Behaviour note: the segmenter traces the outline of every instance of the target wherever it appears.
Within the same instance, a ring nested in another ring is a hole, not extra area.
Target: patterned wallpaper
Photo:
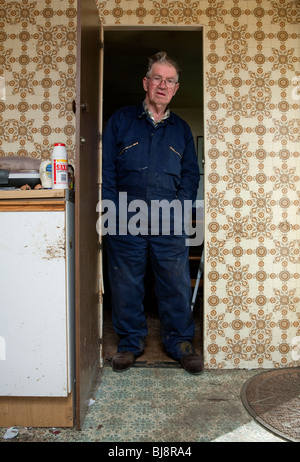
[[[284,0],[200,0],[106,1],[96,0],[103,25],[146,25],[150,26],[177,25],[204,25],[205,47],[205,102],[206,178],[205,188],[206,208],[205,242],[206,262],[204,309],[204,352],[206,368],[273,368],[299,365],[300,316],[299,309],[299,163],[300,127],[299,115],[300,89],[300,2]]]
[[[76,34],[77,16],[76,0],[44,0],[34,1],[26,0],[14,1],[0,0],[0,139],[0,155],[27,156],[43,159],[50,158],[54,142],[65,142],[70,162],[74,162],[75,117],[72,111],[72,101],[75,97],[76,51]]]
[[[205,186],[206,209],[205,239],[206,265],[204,301],[205,305],[204,350],[206,368],[268,368],[300,365],[299,236],[300,196],[299,192],[300,100],[300,2],[296,0],[107,0],[96,0],[103,25],[146,26],[203,26],[205,41],[205,130],[206,179]],[[25,155],[41,158],[49,157],[53,142],[65,139],[70,157],[74,158],[75,122],[71,104],[75,94],[76,41],[76,0],[0,1],[0,155]]]

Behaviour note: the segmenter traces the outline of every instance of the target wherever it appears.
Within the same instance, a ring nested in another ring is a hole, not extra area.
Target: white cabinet
[[[0,396],[67,397],[73,389],[74,375],[74,203],[63,198],[58,206],[59,201],[47,201],[32,200],[27,203],[13,200],[7,205],[1,207],[0,195]]]

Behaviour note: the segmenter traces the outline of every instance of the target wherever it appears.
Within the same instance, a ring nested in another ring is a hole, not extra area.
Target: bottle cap
[[[55,143],[54,146],[65,146],[65,144],[63,143]]]

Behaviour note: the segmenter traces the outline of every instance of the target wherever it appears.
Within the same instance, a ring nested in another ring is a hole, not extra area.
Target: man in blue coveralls
[[[159,231],[151,232],[147,226],[140,233],[124,232],[119,230],[125,225],[121,218],[126,215],[127,223],[132,214],[124,215],[124,202],[120,202],[120,194],[126,195],[125,207],[133,201],[139,200],[148,206],[148,215],[150,219],[153,201],[167,200],[170,204],[175,198],[181,203],[195,200],[199,182],[199,170],[192,133],[187,123],[169,110],[169,104],[179,88],[179,70],[177,64],[164,52],[159,52],[150,58],[146,75],[143,79],[143,87],[145,91],[145,100],[139,105],[122,108],[115,112],[108,122],[105,130],[103,142],[103,199],[112,201],[116,207],[118,231],[107,235],[106,240],[108,260],[108,272],[111,289],[113,326],[120,338],[117,353],[112,360],[112,369],[118,372],[126,370],[134,364],[135,359],[143,353],[148,330],[143,306],[144,290],[144,282],[147,260],[149,255],[155,281],[155,290],[161,327],[162,340],[168,354],[180,363],[186,371],[198,375],[203,369],[203,361],[195,352],[192,343],[195,329],[193,316],[190,308],[191,288],[188,257],[189,251],[186,241],[186,234],[174,232],[174,227],[170,226],[168,234]],[[164,219],[160,216],[159,225]]]

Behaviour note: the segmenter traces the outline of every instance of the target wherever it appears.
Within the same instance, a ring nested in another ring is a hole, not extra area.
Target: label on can
[[[64,144],[60,143],[55,143],[52,156],[52,173],[53,189],[69,189],[68,172],[68,162],[66,149]]]
[[[45,172],[47,177],[51,179],[52,179],[52,165],[49,161],[46,166]]]
[[[42,161],[40,165],[40,179],[42,186],[44,189],[48,189],[52,188],[52,164],[51,160],[44,160],[46,161]]]
[[[53,176],[53,181],[54,185],[67,185],[68,187],[68,164],[66,159],[54,159],[53,162],[53,171],[54,169]]]

